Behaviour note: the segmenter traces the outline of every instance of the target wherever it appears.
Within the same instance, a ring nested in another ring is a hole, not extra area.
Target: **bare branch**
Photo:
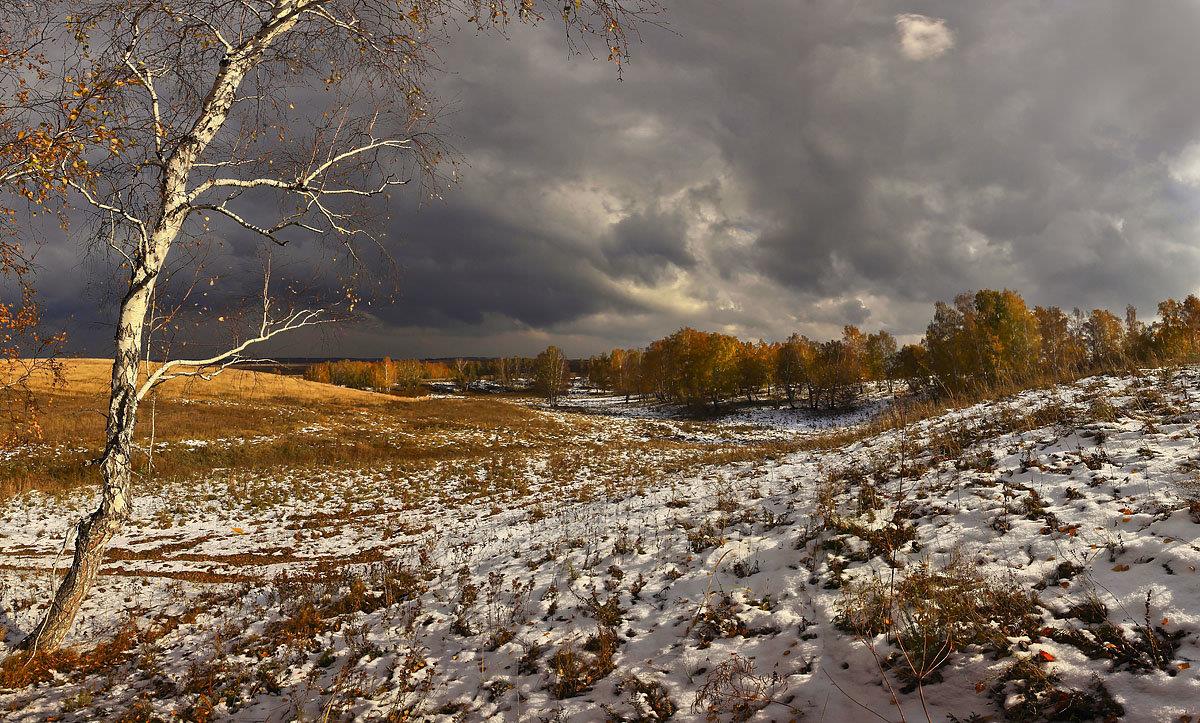
[[[159,96],[155,86],[153,72],[142,62],[134,62],[134,52],[141,37],[141,30],[136,16],[131,23],[132,29],[132,37],[126,49],[122,59],[123,63],[138,80],[150,98],[152,119],[154,128],[153,132],[156,153],[161,157],[165,141],[166,129],[163,121]]]
[[[382,149],[409,150],[413,147],[413,139],[373,139],[368,142],[335,155],[304,174],[292,180],[266,177],[249,179],[229,178],[214,178],[199,184],[186,198],[190,204],[212,188],[229,187],[245,189],[256,188],[271,188],[308,194],[342,194],[373,195],[382,192],[382,188],[374,192],[351,189],[330,190],[314,187],[314,182],[318,181],[329,171],[342,162],[371,151]],[[398,181],[390,177],[384,186],[403,185],[409,181]]]
[[[119,216],[139,229],[143,247],[149,243],[149,234],[147,225],[143,220],[124,209],[101,201],[85,186],[71,179],[67,184],[82,195],[90,205],[113,216]]]
[[[199,359],[178,359],[167,361],[149,375],[137,391],[136,397],[139,402],[155,387],[171,379],[183,376],[201,376],[206,368],[217,367],[224,368],[243,360],[241,353],[252,346],[266,341],[280,334],[305,327],[334,322],[334,319],[320,319],[323,309],[304,309],[290,314],[283,319],[271,322],[265,318],[258,334],[225,351],[207,358]]]
[[[248,220],[228,207],[223,201],[221,204],[209,204],[194,206],[195,210],[209,210],[225,216],[244,228],[262,236],[276,244],[282,246],[286,245],[287,241],[279,238],[276,234],[285,229],[295,227],[310,231],[319,234],[324,234],[324,230],[303,222],[295,215],[286,218],[269,228],[260,226]]]

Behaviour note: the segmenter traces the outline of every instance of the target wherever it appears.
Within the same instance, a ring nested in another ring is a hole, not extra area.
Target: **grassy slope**
[[[258,372],[228,370],[211,380],[177,379],[162,385],[157,392],[157,414],[162,423],[160,433],[164,439],[205,438],[217,433],[265,433],[276,418],[269,412],[281,406],[309,407],[327,413],[330,407],[380,407],[397,404],[396,398],[370,392],[313,383],[299,378]],[[48,373],[39,373],[32,379],[31,386],[44,412],[40,419],[47,444],[95,441],[102,433],[112,361],[99,359],[67,359],[62,362],[62,383],[55,383]],[[148,403],[143,410],[143,422],[149,412]]]
[[[305,466],[346,466],[427,457],[432,451],[423,443],[400,445],[375,433],[381,428],[422,434],[423,441],[469,427],[539,427],[538,415],[519,406],[494,400],[412,399],[342,388],[266,373],[229,370],[211,380],[174,379],[142,403],[137,440],[147,447],[152,430],[156,444],[155,469],[157,479],[173,481],[194,476],[215,468],[266,469],[282,465]],[[101,451],[110,362],[91,359],[72,359],[63,361],[63,384],[53,385],[48,375],[38,375],[32,385],[40,403],[42,435],[38,442],[0,458],[0,496],[30,489],[61,493],[98,482],[95,469],[85,465]],[[189,441],[221,442],[225,444],[180,445]]]

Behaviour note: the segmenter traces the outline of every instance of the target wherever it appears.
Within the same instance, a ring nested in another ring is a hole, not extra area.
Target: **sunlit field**
[[[519,402],[487,396],[407,398],[342,388],[269,373],[229,370],[210,380],[173,380],[145,401],[138,433],[146,484],[187,487],[187,481],[219,471],[227,478],[285,469],[290,478],[339,470],[366,471],[385,468],[423,477],[433,489],[471,465],[482,465],[479,495],[510,488],[528,467],[542,465],[569,480],[582,472],[624,486],[636,478],[646,482],[662,471],[737,457],[752,459],[775,448],[770,444],[735,445],[733,436],[698,442],[670,430],[690,428],[688,423],[642,425],[539,412]],[[86,463],[98,456],[101,447],[110,363],[94,360],[71,360],[65,363],[62,384],[52,384],[50,375],[40,375],[34,385],[42,406],[42,438],[0,462],[0,490],[10,493],[32,488],[51,493],[73,492],[99,483],[98,473]]]

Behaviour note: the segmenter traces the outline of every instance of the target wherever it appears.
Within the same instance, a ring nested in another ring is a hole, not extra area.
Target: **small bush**
[[[720,593],[716,603],[706,602],[691,624],[691,632],[700,640],[703,647],[715,640],[743,635],[749,630],[747,624],[738,614],[742,606],[727,593]]]
[[[570,642],[564,643],[550,659],[549,680],[548,689],[559,699],[572,698],[590,690],[595,683],[610,674],[615,668],[614,657],[618,643],[616,632],[609,628],[600,627],[596,635],[586,640],[583,650],[579,650]]]
[[[711,547],[718,547],[724,544],[724,526],[712,521],[706,521],[699,526],[687,532],[687,537],[691,550],[697,554]]]
[[[617,683],[616,693],[626,693],[633,712],[633,716],[621,716],[618,720],[634,723],[648,723],[652,721],[662,721],[672,718],[678,709],[665,686],[658,681],[642,679],[630,674]]]
[[[614,627],[620,624],[625,611],[620,605],[620,594],[615,592],[603,601],[594,589],[589,598],[583,598],[581,604],[584,614],[596,620],[599,625],[609,627]]]
[[[757,675],[753,661],[733,654],[730,659],[721,663],[709,672],[701,689],[697,694],[693,706],[695,710],[704,712],[710,720],[726,716],[735,721],[749,720],[758,711],[773,703],[778,703],[776,697],[785,686],[776,673],[769,676]]]
[[[1114,422],[1118,417],[1118,411],[1105,396],[1099,395],[1092,400],[1089,409],[1089,415],[1094,421],[1109,422]]]
[[[1111,660],[1114,671],[1125,669],[1138,673],[1146,673],[1157,669],[1174,673],[1171,662],[1185,634],[1183,630],[1168,632],[1159,626],[1136,625],[1131,635],[1123,627],[1104,620],[1084,627],[1056,631],[1050,636],[1057,642],[1074,646],[1090,658]]]
[[[1028,659],[1022,659],[1010,666],[990,692],[990,696],[1002,710],[1006,721],[1073,721],[1114,720],[1125,715],[1125,708],[1116,701],[1100,679],[1095,677],[1087,690],[1063,687],[1056,675],[1042,669]]]
[[[971,644],[999,656],[1008,653],[1011,638],[1025,636],[1036,637],[1042,622],[1035,597],[1015,587],[984,578],[959,560],[938,572],[924,564],[891,587],[878,577],[848,586],[843,595],[835,625],[841,629],[868,638],[890,631],[900,652],[888,659],[909,682],[926,682],[957,651]]]

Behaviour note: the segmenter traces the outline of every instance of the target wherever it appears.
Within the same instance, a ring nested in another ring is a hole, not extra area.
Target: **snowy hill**
[[[348,510],[335,491],[300,512],[284,502],[141,542],[126,539],[86,612],[88,630],[115,630],[133,598],[134,619],[102,667],[65,663],[38,685],[0,693],[0,704],[11,720],[84,719],[121,714],[247,720],[329,719],[456,720],[727,720],[1196,720],[1200,713],[1200,637],[1200,490],[1200,373],[1190,369],[1126,378],[1094,378],[917,420],[875,421],[840,447],[799,443],[774,459],[734,461],[601,493],[558,478],[552,464],[526,470],[541,497],[391,498]],[[6,553],[34,549],[47,561],[47,521],[62,514],[48,498],[30,494],[9,504],[0,523]],[[216,546],[247,565],[227,579],[183,556],[153,555],[185,538]],[[337,538],[339,559],[308,538],[309,553],[289,564],[312,518],[338,515],[354,532]],[[26,628],[37,614],[10,572],[0,622]],[[646,433],[635,418],[605,418],[596,444]],[[367,476],[331,482],[344,491],[373,481]],[[217,533],[235,523],[246,528],[231,538]]]

